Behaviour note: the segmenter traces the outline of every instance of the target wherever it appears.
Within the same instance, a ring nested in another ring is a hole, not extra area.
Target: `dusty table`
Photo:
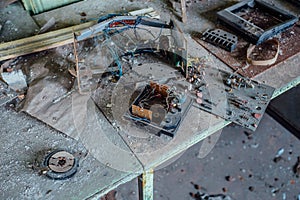
[[[2,172],[1,177],[5,177],[1,186],[3,198],[11,197],[14,198],[32,198],[33,194],[38,198],[42,198],[45,194],[49,199],[58,197],[62,199],[69,198],[71,194],[75,194],[77,199],[89,198],[96,199],[115,188],[119,185],[135,178],[141,174],[143,174],[145,192],[143,194],[145,199],[151,199],[153,196],[153,169],[165,162],[229,124],[230,122],[223,120],[212,115],[192,107],[185,119],[176,137],[171,140],[166,140],[163,144],[155,137],[144,136],[140,142],[136,142],[133,137],[122,138],[119,134],[99,135],[93,140],[98,140],[101,142],[89,143],[95,145],[87,147],[92,154],[81,159],[79,172],[71,179],[62,181],[54,181],[38,175],[37,171],[25,167],[34,162],[37,156],[46,152],[47,150],[64,147],[70,149],[74,152],[85,151],[84,145],[88,142],[77,134],[79,128],[81,133],[86,132],[92,133],[93,130],[84,128],[80,122],[80,118],[78,118],[77,127],[72,127],[68,125],[69,130],[60,130],[77,139],[80,138],[80,142],[64,136],[46,128],[41,123],[27,119],[23,116],[4,110],[2,111],[11,117],[0,116],[4,126],[1,127],[1,131],[2,137],[5,142],[2,148],[7,150],[1,155],[1,166],[4,170]],[[296,85],[300,83],[300,75],[299,56],[292,58],[281,64],[259,75],[254,79],[260,82],[263,82],[276,88],[274,98]],[[210,64],[229,71],[230,69],[191,39],[189,38],[188,50],[191,55],[197,57],[207,56]],[[79,104],[83,103],[91,105],[87,109],[94,109],[88,96],[79,98],[72,98],[78,100]],[[148,146],[146,152],[140,152],[147,140],[151,140],[152,146]],[[101,116],[96,112],[90,119],[93,123]],[[55,116],[50,113],[46,113],[44,121],[48,118],[52,121]],[[10,193],[9,188],[17,188],[23,193]],[[108,142],[113,140],[113,146],[108,145],[101,136],[108,137]],[[113,148],[116,144],[120,147],[124,154],[118,154],[120,151]],[[30,110],[33,116],[39,110]],[[14,156],[20,151],[24,151],[18,157]],[[106,153],[100,152],[96,152],[100,150],[106,149]],[[19,126],[13,126],[16,119]],[[58,129],[53,122],[48,123]],[[73,100],[67,97],[66,101],[71,101]],[[14,139],[9,137],[14,134]],[[79,97],[75,93],[73,97]],[[196,116],[199,120],[193,120]],[[63,109],[73,109],[73,107]],[[47,93],[46,89],[43,94]],[[57,105],[57,109],[61,108]],[[114,157],[111,161],[110,157]]]

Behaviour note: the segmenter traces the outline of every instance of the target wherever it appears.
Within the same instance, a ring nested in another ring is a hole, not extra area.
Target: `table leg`
[[[153,179],[154,173],[153,169],[149,169],[151,170],[144,171],[144,172],[140,177],[139,175],[138,182],[139,196],[139,200],[153,200]]]

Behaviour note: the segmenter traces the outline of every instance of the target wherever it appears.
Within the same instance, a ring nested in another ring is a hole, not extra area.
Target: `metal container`
[[[36,14],[53,9],[59,7],[76,2],[81,0],[22,0],[23,3],[26,10],[32,12],[30,13]]]

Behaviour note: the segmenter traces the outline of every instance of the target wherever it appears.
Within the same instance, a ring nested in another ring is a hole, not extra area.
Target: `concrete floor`
[[[257,130],[252,133],[238,126],[232,125],[223,129],[221,137],[213,149],[205,158],[201,159],[198,156],[201,143],[194,146],[185,152],[178,160],[163,168],[155,171],[154,199],[163,200],[193,200],[189,193],[196,193],[197,191],[191,183],[197,184],[202,188],[198,191],[210,194],[228,194],[232,199],[239,200],[298,200],[300,181],[295,175],[292,169],[295,164],[300,153],[299,145],[300,141],[268,115],[264,115],[261,123]],[[137,188],[137,181],[135,180],[129,183],[119,186],[117,190],[117,200],[136,200],[138,191]],[[274,158],[280,149],[285,149],[282,158],[278,162],[274,162]],[[226,176],[231,176],[230,181],[226,180]]]

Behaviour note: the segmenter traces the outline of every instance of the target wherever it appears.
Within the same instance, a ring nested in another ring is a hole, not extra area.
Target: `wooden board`
[[[61,46],[72,43],[73,41],[73,33],[84,29],[94,25],[97,21],[92,21],[86,23],[66,28],[34,36],[13,41],[0,44],[0,61],[14,58],[32,53],[34,53]]]

